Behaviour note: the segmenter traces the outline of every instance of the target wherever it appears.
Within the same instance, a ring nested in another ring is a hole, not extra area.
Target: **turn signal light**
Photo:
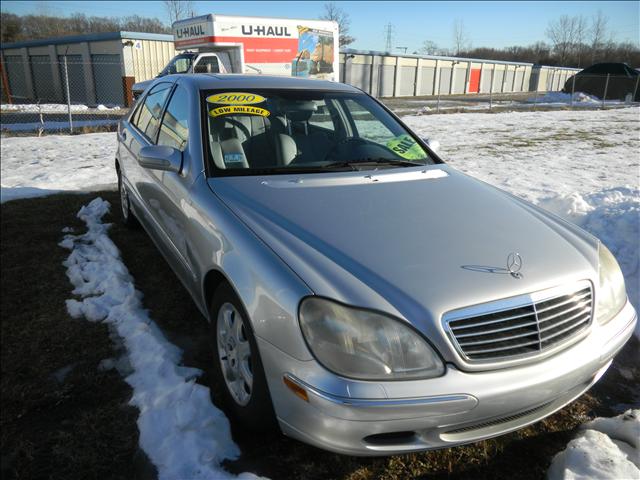
[[[284,376],[283,379],[285,385],[297,396],[307,402],[309,401],[308,395],[307,391],[296,383],[286,376]]]

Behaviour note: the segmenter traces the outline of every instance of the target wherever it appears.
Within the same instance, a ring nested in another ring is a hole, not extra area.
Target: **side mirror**
[[[426,138],[422,138],[422,139],[429,147],[432,150],[437,153],[437,152],[440,148],[440,144],[439,141]]]
[[[150,145],[141,148],[139,152],[137,160],[140,165],[145,168],[156,170],[168,171],[178,173],[180,172],[182,164],[182,152],[171,146]]]

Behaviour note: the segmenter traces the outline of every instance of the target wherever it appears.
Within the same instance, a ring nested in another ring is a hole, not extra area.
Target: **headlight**
[[[329,300],[313,297],[309,297],[303,300],[300,309],[300,325],[305,338],[313,354],[322,365],[337,374],[347,377],[366,380],[397,380],[420,379],[440,376],[445,372],[443,363],[427,342],[410,328],[399,321],[381,314],[344,306]]]
[[[624,279],[620,268],[613,254],[600,242],[599,249],[599,288],[597,292],[597,300],[596,317],[600,324],[605,324],[611,320],[625,305],[627,297],[625,289]]]

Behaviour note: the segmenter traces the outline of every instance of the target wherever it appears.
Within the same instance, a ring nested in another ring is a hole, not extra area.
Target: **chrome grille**
[[[545,292],[524,296],[508,302],[495,302],[450,313],[445,315],[445,326],[456,347],[466,360],[479,362],[506,359],[537,354],[567,341],[587,328],[591,324],[593,306],[591,283],[584,281],[570,289],[561,290],[557,288]]]

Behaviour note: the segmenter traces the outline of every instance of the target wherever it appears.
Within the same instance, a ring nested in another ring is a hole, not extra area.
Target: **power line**
[[[389,23],[385,25],[385,50],[386,52],[390,52],[392,50],[392,46],[394,33],[394,26],[390,23]]]

